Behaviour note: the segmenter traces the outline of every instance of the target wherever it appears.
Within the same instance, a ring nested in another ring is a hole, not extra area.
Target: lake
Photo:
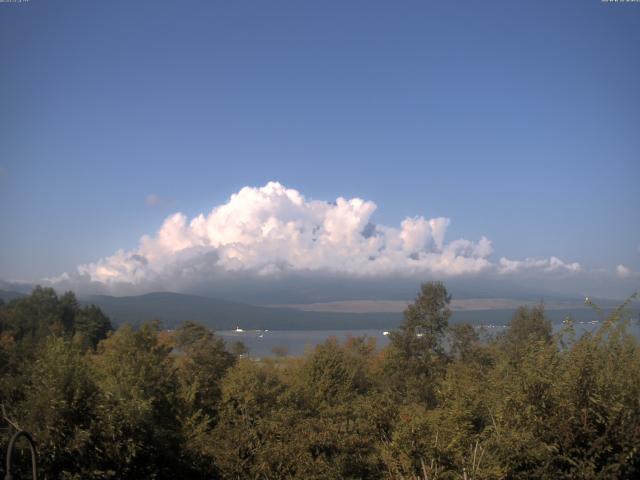
[[[389,342],[388,337],[384,335],[382,330],[368,329],[356,329],[352,330],[287,330],[267,331],[253,330],[241,332],[231,331],[217,331],[216,334],[220,335],[228,344],[238,340],[243,342],[249,350],[250,355],[257,358],[271,356],[275,347],[282,347],[286,349],[289,355],[297,356],[333,337],[342,342],[349,337],[359,337],[363,336],[375,338],[378,347],[385,347]],[[575,323],[574,325],[577,337],[588,331],[592,331],[600,326],[600,322],[593,320]],[[504,325],[491,325],[483,325],[489,335],[495,335],[505,329]],[[630,331],[638,338],[640,338],[640,328],[637,322],[633,322],[630,327]],[[562,323],[554,323],[554,330],[557,331],[562,327]]]

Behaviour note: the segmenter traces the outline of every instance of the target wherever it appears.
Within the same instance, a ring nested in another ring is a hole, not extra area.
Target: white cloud
[[[358,198],[347,199],[340,197],[334,202],[309,200],[296,190],[287,188],[275,181],[259,188],[245,187],[208,213],[190,219],[182,213],[175,213],[166,218],[156,235],[143,237],[135,250],[119,250],[111,256],[78,267],[79,274],[101,284],[120,284],[169,283],[173,280],[241,273],[264,277],[293,273],[352,276],[371,278],[390,276],[430,275],[441,277],[472,275],[484,272],[507,274],[525,271],[558,272],[577,272],[582,268],[576,263],[566,263],[557,258],[514,260],[500,258],[498,265],[489,260],[494,248],[485,236],[476,241],[458,239],[446,243],[445,238],[451,219],[441,217],[428,219],[421,216],[405,219],[396,227],[374,224],[372,217],[377,207],[375,203]]]
[[[526,271],[532,271],[555,272],[559,271],[572,272],[579,272],[582,268],[579,263],[567,263],[552,255],[549,259],[541,259],[527,258],[523,260],[511,260],[504,257],[500,258],[498,266],[498,271],[503,274],[516,273]]]
[[[633,275],[633,271],[629,268],[621,264],[618,264],[616,268],[616,275],[620,278],[627,278],[632,276]]]

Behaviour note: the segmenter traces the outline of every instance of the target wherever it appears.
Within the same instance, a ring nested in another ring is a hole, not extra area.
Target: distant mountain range
[[[5,301],[3,302],[8,302],[17,298],[20,298],[26,296],[26,294],[14,291],[2,290],[0,290],[0,300]]]
[[[171,329],[188,320],[204,324],[215,330],[229,330],[238,327],[245,329],[294,330],[327,330],[390,329],[398,326],[402,320],[402,302],[330,302],[324,304],[276,306],[265,307],[195,295],[166,292],[156,292],[142,295],[121,297],[98,295],[79,298],[81,303],[98,305],[109,317],[115,325],[126,323],[138,325],[147,320],[158,319],[167,328]],[[501,299],[472,301],[468,300],[453,303],[452,322],[467,322],[475,324],[505,324],[510,320],[518,302]],[[548,305],[547,314],[554,321],[560,321],[570,313],[576,318],[593,318],[595,313],[576,302],[564,304],[557,303]],[[6,302],[26,295],[15,291],[0,290],[0,299]]]
[[[138,324],[146,320],[155,319],[161,320],[166,328],[172,328],[187,320],[196,321],[217,330],[226,330],[238,327],[245,329],[298,330],[360,329],[375,328],[391,328],[398,325],[403,317],[399,312],[374,313],[353,313],[307,312],[290,308],[270,308],[193,295],[165,292],[158,292],[135,296],[116,297],[99,295],[87,297],[81,301],[98,305],[116,324],[123,323]]]

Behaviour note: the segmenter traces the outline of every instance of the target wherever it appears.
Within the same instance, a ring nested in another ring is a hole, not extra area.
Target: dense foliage
[[[442,283],[424,283],[414,303],[406,310],[403,325],[391,334],[389,347],[378,349],[371,338],[351,338],[343,344],[331,339],[298,359],[279,351],[274,358],[258,360],[245,356],[241,344],[229,349],[220,338],[202,326],[187,321],[175,332],[163,331],[157,323],[149,322],[137,330],[124,325],[113,332],[108,319],[97,307],[81,307],[71,292],[58,297],[52,289],[36,288],[30,296],[0,306],[0,401],[3,407],[0,436],[3,447],[17,427],[31,431],[37,441],[41,469],[48,479],[178,479],[276,479],[285,478],[324,479],[461,479],[485,479],[640,478],[640,345],[629,332],[625,305],[611,314],[597,331],[576,339],[570,322],[555,336],[542,306],[518,308],[509,327],[498,337],[481,341],[477,331],[468,325],[449,325],[449,295]]]

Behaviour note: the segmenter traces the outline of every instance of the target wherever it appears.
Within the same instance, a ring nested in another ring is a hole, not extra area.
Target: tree
[[[146,323],[137,331],[127,325],[122,326],[112,335],[98,344],[97,354],[92,357],[93,371],[100,391],[96,422],[101,458],[100,470],[106,471],[116,469],[115,473],[118,478],[129,479],[162,477],[169,478],[181,469],[180,458],[181,430],[177,417],[177,406],[176,396],[179,389],[170,354],[171,348],[158,342],[159,325],[155,322]]]
[[[478,363],[487,367],[493,360],[490,353],[486,348],[486,342],[481,341],[480,333],[472,325],[461,323],[450,326],[450,338],[449,336],[450,347],[449,354],[451,358],[465,364],[471,364]]]
[[[0,444],[18,427],[32,431],[39,447],[41,469],[47,478],[103,480],[109,478],[201,479],[282,478],[334,479],[461,478],[465,468],[469,479],[571,479],[638,478],[640,473],[640,343],[628,330],[628,302],[613,312],[596,331],[565,343],[560,335],[553,336],[542,306],[518,308],[508,329],[500,337],[481,341],[471,325],[448,325],[450,296],[441,284],[424,284],[389,346],[379,352],[372,338],[350,337],[342,345],[333,338],[303,356],[256,360],[242,359],[227,350],[225,342],[206,327],[188,321],[176,331],[161,331],[158,322],[148,322],[137,330],[125,325],[104,339],[109,321],[97,308],[79,307],[73,294],[58,296],[51,290],[36,288],[31,296],[0,306],[0,401],[3,405],[0,421]]]
[[[226,350],[224,341],[204,326],[191,322],[186,322],[175,332],[175,346],[183,353],[176,356],[177,373],[181,386],[181,394],[192,410],[201,410],[211,417],[215,417],[217,404],[220,398],[220,382],[226,372],[235,362],[235,357]]]
[[[56,293],[52,288],[44,288],[40,286],[36,286],[28,297],[16,299],[4,307],[3,323],[2,330],[8,333],[17,341],[26,341],[33,345],[51,333],[64,334],[64,312]]]
[[[94,349],[100,341],[106,338],[108,334],[112,329],[111,323],[108,317],[104,314],[100,308],[94,305],[90,305],[83,308],[77,309],[73,324],[74,340],[85,348],[89,347]]]
[[[289,415],[279,416],[278,412],[285,410],[281,397],[286,388],[279,372],[271,363],[257,364],[247,359],[241,359],[229,371],[222,383],[222,399],[220,409],[220,419],[215,428],[212,443],[216,465],[220,470],[223,478],[290,478],[290,465],[294,457],[293,450],[297,450],[296,445],[291,440],[288,426],[281,421],[295,422],[295,416]],[[289,454],[288,461],[281,461],[286,458],[287,450]]]
[[[179,396],[181,403],[178,416],[182,429],[183,444],[182,449],[185,456],[185,462],[210,475],[216,471],[211,445],[212,441],[212,431],[217,422],[222,380],[227,371],[236,361],[235,356],[226,350],[224,341],[204,326],[191,322],[186,322],[175,332],[174,342],[178,352],[175,356],[176,373],[179,384]]]
[[[432,406],[435,402],[434,381],[443,374],[447,359],[444,349],[443,341],[448,331],[448,320],[451,314],[449,307],[451,298],[442,282],[429,282],[421,285],[421,289],[413,304],[409,305],[404,313],[404,319],[399,329],[390,333],[391,346],[387,353],[387,358],[385,367],[392,385],[401,397],[415,398]]]
[[[290,399],[295,407],[298,420],[293,434],[299,445],[304,445],[305,459],[299,466],[299,476],[305,478],[351,478],[372,478],[379,467],[378,462],[374,460],[374,446],[371,441],[377,429],[377,423],[372,421],[378,406],[368,400],[367,396],[373,385],[367,362],[371,344],[367,345],[363,338],[355,339],[348,339],[345,346],[340,345],[336,339],[330,339],[319,345],[292,371],[291,380]]]
[[[46,478],[59,478],[64,475],[79,475],[85,477],[95,465],[96,455],[92,432],[92,426],[97,400],[97,389],[91,377],[91,373],[78,348],[59,337],[49,337],[45,341],[28,373],[27,382],[24,388],[24,401],[20,403],[18,410],[21,428],[30,431],[38,441],[39,465]]]
[[[54,289],[36,286],[29,296],[13,300],[0,310],[0,331],[12,336],[15,340],[32,346],[51,334],[70,338],[75,336],[76,343],[85,347],[90,347],[94,348],[98,341],[104,338],[112,328],[108,317],[103,313],[99,307],[92,305],[81,308],[74,293],[69,291],[58,297]]]
[[[237,340],[231,343],[231,351],[235,357],[239,358],[246,355],[249,351],[244,342]]]
[[[500,338],[500,343],[507,354],[513,361],[518,361],[528,348],[537,343],[541,343],[547,345],[551,343],[552,339],[552,326],[550,321],[546,317],[543,303],[540,303],[531,308],[524,306],[520,306],[515,312],[509,325],[506,330]]]

